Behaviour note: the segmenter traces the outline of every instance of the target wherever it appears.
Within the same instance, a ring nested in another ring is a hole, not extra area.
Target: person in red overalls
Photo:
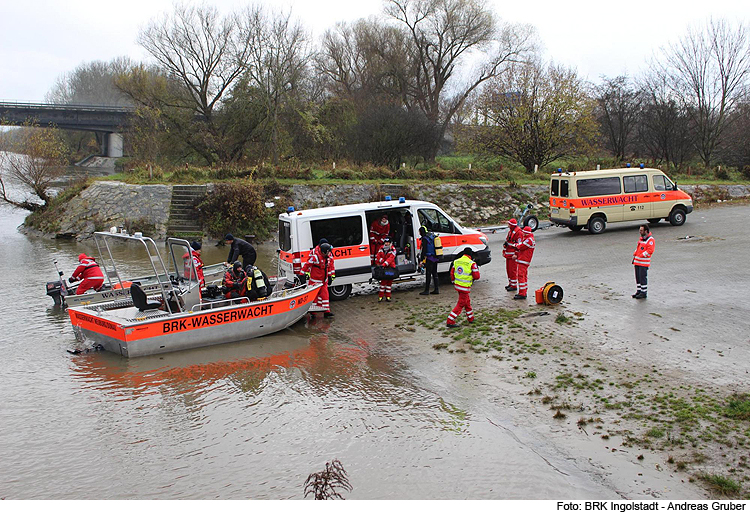
[[[396,251],[389,238],[385,238],[383,247],[378,252],[375,258],[375,265],[385,267],[392,268],[396,268]],[[391,291],[393,280],[381,280],[379,288],[378,302],[382,302],[384,298],[387,302],[391,302]]]
[[[330,310],[328,285],[329,287],[335,278],[334,258],[332,254],[332,247],[324,237],[318,245],[313,249],[307,262],[301,267],[307,278],[308,283],[312,285],[323,284],[311,308],[310,313],[311,318],[314,317],[314,312],[319,311],[323,311],[326,318],[335,316]]]
[[[645,224],[639,227],[640,237],[636,249],[633,254],[633,258],[632,263],[634,264],[637,289],[636,293],[632,297],[638,299],[643,299],[647,298],[647,275],[653,253],[655,249],[655,240],[651,234],[649,225]]]
[[[470,295],[471,287],[474,281],[479,279],[480,275],[478,267],[474,260],[474,251],[470,248],[466,248],[460,253],[458,258],[452,262],[450,273],[450,277],[459,296],[457,304],[448,316],[446,325],[450,328],[456,327],[456,319],[465,308],[469,324],[474,322],[474,316],[470,301]]]
[[[375,256],[383,245],[384,239],[388,237],[390,232],[390,224],[387,215],[383,214],[380,218],[376,219],[370,226],[369,235],[371,261],[374,262]]]
[[[82,253],[78,257],[79,265],[74,271],[71,277],[71,281],[83,280],[76,290],[76,295],[80,295],[91,289],[99,291],[104,282],[104,278],[102,270],[93,258]]]
[[[222,284],[226,290],[225,298],[230,299],[234,299],[243,297],[247,297],[247,275],[239,261],[235,261],[231,269],[227,270],[225,273]]]
[[[517,273],[517,263],[516,259],[517,247],[523,236],[521,231],[515,218],[511,218],[508,222],[508,233],[505,241],[503,245],[503,255],[506,260],[506,272],[510,283],[505,287],[506,291],[516,291],[518,286]]]
[[[518,268],[517,267],[518,292],[513,299],[526,299],[528,287],[528,270],[533,254],[535,247],[535,239],[531,227],[527,226],[523,228],[521,241],[517,245],[516,261]]]
[[[202,245],[199,241],[194,241],[190,243],[191,248],[190,252],[183,255],[184,267],[184,276],[189,279],[193,280],[197,279],[199,282],[201,287],[205,287],[205,281],[203,269],[204,264],[200,257],[201,253]],[[191,256],[196,271],[197,277],[193,277],[193,265],[191,265]]]

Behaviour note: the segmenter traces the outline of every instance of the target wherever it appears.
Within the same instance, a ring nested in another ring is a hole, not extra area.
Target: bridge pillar
[[[102,146],[102,153],[108,157],[118,158],[123,156],[123,136],[118,133],[107,133],[103,135]]]

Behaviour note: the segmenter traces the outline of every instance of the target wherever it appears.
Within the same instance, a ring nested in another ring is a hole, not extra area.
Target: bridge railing
[[[25,101],[20,101],[0,100],[0,109],[28,109],[51,110],[65,110],[88,111],[102,111],[109,112],[132,113],[135,109],[132,107],[107,105],[60,104]]]

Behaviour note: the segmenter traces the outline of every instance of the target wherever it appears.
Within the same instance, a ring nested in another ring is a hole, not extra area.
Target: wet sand
[[[537,248],[528,279],[532,290],[552,279],[565,289],[564,303],[550,307],[535,305],[531,290],[528,301],[515,301],[505,289],[504,260],[499,256],[504,234],[489,235],[494,261],[481,269],[482,279],[473,287],[472,300],[478,321],[470,331],[462,314],[460,329],[445,330],[445,318],[458,297],[450,284],[442,284],[440,296],[419,297],[420,284],[407,283],[396,286],[392,305],[378,305],[369,288],[337,307],[339,314],[330,331],[354,331],[364,314],[368,325],[384,332],[425,384],[450,401],[466,403],[473,429],[486,430],[487,440],[514,441],[545,467],[528,477],[542,483],[553,476],[581,475],[598,490],[581,491],[586,497],[692,499],[721,496],[721,492],[707,483],[704,476],[726,476],[743,488],[736,496],[746,496],[750,488],[747,465],[750,442],[750,424],[746,416],[730,414],[729,402],[750,391],[750,333],[747,329],[750,311],[750,276],[746,271],[750,245],[746,229],[750,206],[742,205],[699,210],[690,215],[686,224],[678,228],[663,222],[651,229],[658,244],[649,275],[649,299],[640,301],[630,298],[635,289],[631,257],[638,235],[638,223],[613,224],[599,237],[558,228],[536,231]],[[524,498],[542,498],[549,496],[540,489]],[[558,496],[577,493],[558,487]]]

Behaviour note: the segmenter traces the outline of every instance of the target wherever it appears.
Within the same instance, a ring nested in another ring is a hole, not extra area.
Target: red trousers
[[[518,287],[517,272],[518,265],[515,259],[511,258],[506,258],[506,271],[508,278],[509,282],[509,286]]]
[[[457,318],[461,313],[463,309],[465,309],[467,318],[469,322],[474,321],[474,316],[470,301],[470,296],[469,292],[457,290],[459,295],[457,304],[453,310],[450,313],[447,319],[447,324],[455,324]]]
[[[384,297],[390,299],[391,297],[391,293],[393,280],[381,280],[379,288],[379,299]]]
[[[517,266],[518,293],[518,294],[526,297],[528,288],[528,270],[529,266],[525,264],[520,264],[520,262]]]
[[[75,295],[79,295],[83,294],[90,289],[99,290],[103,284],[104,280],[103,278],[96,278],[94,279],[84,278],[81,282],[76,291]]]
[[[311,312],[318,311],[330,312],[329,301],[329,293],[327,285],[324,282],[323,285],[320,289],[318,294],[310,310]],[[320,281],[310,280],[308,284],[314,285],[321,284]]]

